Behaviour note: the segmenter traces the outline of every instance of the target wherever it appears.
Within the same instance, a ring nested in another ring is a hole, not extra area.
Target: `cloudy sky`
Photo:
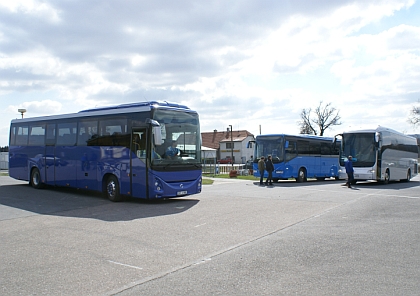
[[[269,0],[220,0],[216,1],[170,0],[137,1],[133,0],[98,1],[0,0],[0,146],[7,146],[10,120],[20,117],[18,108],[27,108],[27,117],[77,112],[91,107],[152,100],[164,100],[184,104],[200,113],[202,131],[224,130],[231,124],[234,130],[245,129],[256,135],[261,133],[299,133],[298,122],[303,108],[316,108],[320,102],[329,103],[340,112],[342,124],[326,132],[331,135],[350,129],[371,128],[382,125],[407,133],[420,133],[407,123],[410,108],[420,102],[420,2],[413,0]]]

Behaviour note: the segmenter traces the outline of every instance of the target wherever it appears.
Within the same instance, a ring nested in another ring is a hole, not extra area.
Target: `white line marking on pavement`
[[[419,199],[420,197],[409,196],[397,195],[392,195],[376,193],[372,193],[367,195],[368,196],[380,195],[382,197],[395,197],[404,198],[415,199]]]
[[[193,227],[198,227],[208,224],[206,223],[202,223],[204,224],[200,224]]]
[[[143,268],[135,266],[130,265],[117,262],[109,260],[107,260],[108,262],[119,265],[132,268],[142,270]]]

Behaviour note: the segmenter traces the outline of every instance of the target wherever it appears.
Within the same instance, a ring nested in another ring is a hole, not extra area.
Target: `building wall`
[[[9,166],[8,165],[8,157],[9,153],[7,152],[0,152],[0,169],[5,170],[7,170]]]
[[[252,148],[247,148],[248,142],[255,139],[254,138],[253,136],[249,136],[242,141],[234,141],[233,155],[235,163],[244,163],[248,160],[253,156],[253,145]],[[231,142],[221,142],[220,145],[220,158],[232,157],[231,156],[232,152],[232,148],[227,148],[227,144]]]

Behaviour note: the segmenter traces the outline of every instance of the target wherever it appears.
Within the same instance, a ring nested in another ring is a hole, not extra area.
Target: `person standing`
[[[351,188],[351,185],[354,180],[354,171],[352,163],[352,156],[350,155],[349,154],[348,159],[345,163],[345,167],[348,178],[346,184],[348,188]]]
[[[272,157],[273,156],[269,155],[265,165],[268,176],[265,183],[267,185],[273,185],[272,173],[274,170],[274,166],[272,162]]]
[[[263,181],[265,168],[265,160],[264,156],[261,156],[260,160],[258,162],[258,168],[260,175],[260,185],[263,185]]]

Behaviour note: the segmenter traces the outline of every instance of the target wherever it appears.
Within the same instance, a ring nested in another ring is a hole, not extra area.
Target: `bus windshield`
[[[189,164],[199,165],[201,162],[201,139],[198,115],[194,113],[179,112],[175,111],[156,109],[153,119],[159,122],[161,135],[163,141],[159,144],[152,142],[152,165],[156,168],[160,166],[164,166],[180,164],[184,165]]]
[[[272,157],[273,163],[276,163],[283,162],[284,141],[284,137],[280,136],[271,136],[266,138],[262,136],[260,136],[257,141],[256,150],[256,157],[255,161],[259,161],[258,160],[261,156],[265,156],[266,157],[269,155],[273,156]]]
[[[342,148],[340,152],[340,164],[342,167],[350,154],[353,158],[353,167],[370,167],[374,166],[376,157],[375,140],[375,133],[350,133],[348,134],[343,134],[342,143]]]

